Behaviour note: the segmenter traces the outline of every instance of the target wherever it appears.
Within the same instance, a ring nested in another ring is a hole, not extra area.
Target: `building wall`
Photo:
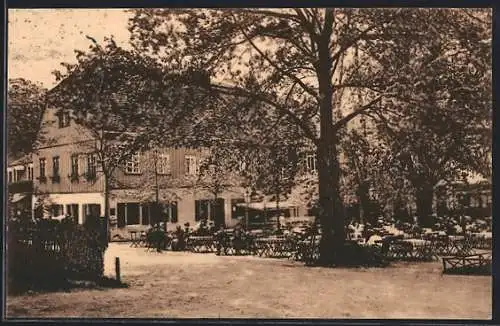
[[[210,200],[214,197],[206,191],[189,187],[191,188],[177,188],[167,189],[171,193],[175,193],[177,197],[178,223],[167,222],[167,228],[172,229],[178,225],[182,226],[186,223],[190,223],[191,226],[197,223],[195,216],[195,200]],[[231,199],[244,199],[244,190],[240,188],[234,188],[221,193],[218,197],[224,199],[224,221],[227,226],[233,226],[239,221],[236,219],[232,219],[231,208]],[[144,205],[148,204],[145,202],[141,202],[137,193],[121,189],[121,190],[112,190],[112,199],[110,203],[110,208],[116,212],[119,203],[138,203]]]
[[[85,218],[84,204],[85,205],[95,204],[100,205],[100,215],[104,215],[104,198],[102,194],[103,193],[95,192],[93,193],[79,193],[76,195],[72,193],[53,193],[41,195],[34,195],[32,202],[34,211],[36,203],[40,200],[43,201],[45,206],[58,205],[63,205],[63,214],[69,214],[67,209],[67,205],[76,204],[78,205],[78,221],[81,225],[84,222]],[[45,216],[50,215],[49,211],[45,211]]]
[[[148,189],[155,185],[155,177],[158,178],[158,184],[160,188],[169,188],[174,187],[189,186],[193,184],[196,179],[192,176],[186,176],[186,166],[185,161],[187,155],[194,156],[199,160],[203,156],[203,151],[198,149],[178,148],[157,149],[160,154],[167,154],[169,157],[169,174],[159,174],[155,176],[155,157],[151,151],[140,153],[140,168],[141,172],[137,174],[127,173],[126,167],[118,167],[115,171],[114,175],[115,183],[115,188],[122,189],[130,188],[135,189],[146,188]]]
[[[71,120],[69,125],[61,127],[58,122],[57,110],[49,107],[44,114],[42,129],[43,141],[33,156],[34,190],[33,209],[39,200],[43,199],[44,205],[63,205],[62,214],[70,213],[66,205],[78,205],[79,222],[83,224],[85,214],[84,205],[96,204],[100,206],[100,216],[104,215],[104,178],[98,167],[96,180],[89,181],[83,176],[87,168],[87,155],[92,152],[93,143],[90,133],[77,125]],[[189,148],[166,148],[158,151],[169,155],[170,173],[166,175],[154,175],[154,158],[151,151],[140,153],[140,173],[127,173],[125,166],[116,168],[111,182],[110,211],[117,214],[117,203],[139,203],[144,205],[155,200],[155,188],[157,184],[160,189],[160,202],[177,201],[178,223],[169,223],[168,227],[173,229],[177,225],[184,225],[187,221],[192,225],[196,224],[195,215],[195,200],[213,200],[213,195],[196,187],[196,176],[186,174],[186,155],[195,156],[198,161],[206,154],[206,150]],[[234,188],[221,193],[218,197],[224,199],[224,218],[226,226],[233,226],[239,221],[231,217],[231,199],[244,199],[244,189]],[[79,175],[77,180],[71,179],[71,159],[74,154],[79,154],[78,169]],[[53,160],[55,156],[59,157],[59,181],[52,180]],[[45,170],[46,182],[40,182],[40,158],[45,158],[46,162]]]
[[[87,180],[83,175],[87,166],[87,158],[86,153],[89,152],[87,143],[79,143],[63,144],[55,146],[40,148],[33,157],[33,162],[36,188],[39,193],[90,193],[103,191],[103,175],[98,172],[96,180]],[[71,156],[78,153],[78,169],[79,171],[78,180],[71,180]],[[57,155],[59,158],[59,174],[60,178],[58,182],[52,181],[53,159]],[[46,182],[40,182],[40,159],[45,157],[46,163],[45,170]]]

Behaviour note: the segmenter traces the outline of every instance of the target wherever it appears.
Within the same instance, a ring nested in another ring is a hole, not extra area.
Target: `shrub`
[[[67,286],[69,280],[88,280],[95,281],[103,278],[104,268],[104,253],[106,246],[99,228],[87,228],[68,221],[59,222],[57,221],[43,220],[29,227],[13,223],[9,224],[8,235],[8,270],[7,268],[9,291],[14,292],[32,289],[37,290],[54,289]]]
[[[332,257],[333,260],[330,265],[334,266],[353,267],[385,267],[389,266],[389,261],[382,253],[381,248],[374,246],[363,246],[351,241],[345,242],[344,247],[338,252],[341,253]],[[312,265],[316,265],[321,261],[312,262]]]

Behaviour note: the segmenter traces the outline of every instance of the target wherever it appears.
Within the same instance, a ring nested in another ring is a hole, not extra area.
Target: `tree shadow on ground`
[[[8,295],[12,296],[29,294],[40,293],[63,292],[69,292],[73,290],[84,289],[88,289],[103,290],[115,288],[128,288],[129,284],[117,280],[113,278],[103,277],[101,279],[92,281],[86,280],[57,280],[51,279],[45,280],[36,284],[11,284],[7,287]]]

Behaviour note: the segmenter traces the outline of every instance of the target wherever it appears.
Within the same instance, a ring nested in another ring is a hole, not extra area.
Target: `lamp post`
[[[464,189],[463,194],[461,200],[461,208],[462,212],[461,225],[463,234],[467,233],[466,232],[466,221],[465,216],[467,212],[467,208],[469,207],[469,200],[470,202],[468,191],[468,184],[469,186],[468,179],[468,175],[466,171],[462,172],[462,177],[464,185]]]
[[[247,228],[248,230],[249,218],[249,207],[251,192],[250,188],[246,188],[245,193],[245,204],[246,202],[245,211],[245,228]]]

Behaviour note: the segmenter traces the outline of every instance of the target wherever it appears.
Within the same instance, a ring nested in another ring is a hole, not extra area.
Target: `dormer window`
[[[58,113],[58,124],[59,128],[64,128],[69,126],[70,122],[70,115],[68,111],[62,111]]]

